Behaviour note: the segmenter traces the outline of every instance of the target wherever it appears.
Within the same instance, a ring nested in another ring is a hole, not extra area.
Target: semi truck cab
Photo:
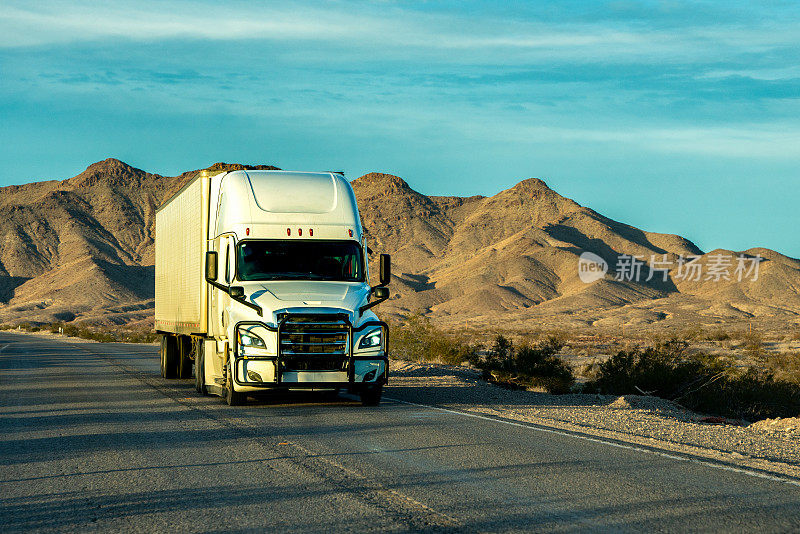
[[[369,286],[369,254],[353,190],[342,174],[258,170],[225,172],[212,176],[200,174],[159,209],[156,218],[156,330],[162,334],[161,367],[163,377],[186,377],[193,366],[197,392],[221,395],[230,405],[242,404],[248,397],[271,390],[345,390],[359,395],[364,405],[377,405],[388,377],[388,327],[371,309],[389,297],[390,257],[380,254],[379,285]]]

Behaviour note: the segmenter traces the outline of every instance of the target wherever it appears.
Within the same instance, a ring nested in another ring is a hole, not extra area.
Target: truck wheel
[[[235,391],[233,387],[233,375],[230,364],[229,362],[227,365],[226,380],[226,384],[224,392],[224,396],[226,403],[230,406],[238,406],[244,404],[246,400],[246,395]]]
[[[168,379],[176,378],[178,370],[177,353],[177,345],[175,337],[169,334],[163,334],[161,342],[161,349],[160,353],[161,357],[161,376]]]
[[[382,387],[380,386],[363,389],[360,393],[360,399],[363,406],[378,406],[380,403],[382,395]]]
[[[200,340],[197,344],[197,354],[195,354],[194,366],[195,372],[195,388],[197,392],[203,396],[208,396],[208,391],[205,382],[205,373],[204,368],[205,364],[204,359],[204,341]]]
[[[190,357],[192,345],[192,339],[188,336],[178,336],[177,340],[177,344],[179,348],[178,364],[177,377],[183,379],[191,378],[192,374],[192,361]]]

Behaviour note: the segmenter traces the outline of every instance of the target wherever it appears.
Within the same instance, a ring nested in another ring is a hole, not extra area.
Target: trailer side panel
[[[179,334],[205,334],[207,330],[207,293],[204,275],[205,253],[207,249],[208,201],[208,177],[199,176],[184,187],[156,212],[155,296],[155,327],[157,331]]]

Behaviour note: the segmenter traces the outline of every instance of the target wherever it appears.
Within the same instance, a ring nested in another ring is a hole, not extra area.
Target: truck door
[[[214,336],[219,340],[226,336],[226,317],[225,310],[228,305],[229,296],[224,292],[215,288],[211,288],[209,325],[210,325]],[[223,236],[215,239],[213,243],[213,250],[217,251],[218,263],[218,282],[223,285],[229,286],[232,280],[231,262],[233,258],[232,241],[230,238]]]

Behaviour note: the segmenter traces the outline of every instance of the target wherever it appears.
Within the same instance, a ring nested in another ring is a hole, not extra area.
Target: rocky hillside
[[[720,255],[735,256],[738,252],[717,250],[704,254],[693,243],[679,236],[646,232],[610,219],[554,192],[541,180],[531,178],[491,197],[429,197],[410,188],[400,177],[372,172],[352,182],[373,250],[392,253],[394,265],[393,300],[381,306],[382,314],[398,316],[422,311],[441,323],[452,326],[532,328],[541,327],[612,327],[618,324],[684,326],[690,324],[708,325],[755,320],[800,324],[800,261],[766,249],[743,251],[746,257],[762,256],[758,279],[707,280],[676,276],[680,257],[699,256],[706,273]],[[174,178],[151,174],[111,158],[94,164],[74,178],[0,188],[0,322],[71,320],[147,324],[152,319],[154,214],[156,207],[194,175],[192,170]],[[636,255],[648,261],[654,256],[673,265],[666,281],[660,273],[646,281],[649,271],[645,266],[639,279],[616,280],[613,272],[621,254]],[[589,284],[579,278],[578,260],[587,251],[606,261],[611,273]],[[211,170],[246,168],[237,164],[218,163]]]

